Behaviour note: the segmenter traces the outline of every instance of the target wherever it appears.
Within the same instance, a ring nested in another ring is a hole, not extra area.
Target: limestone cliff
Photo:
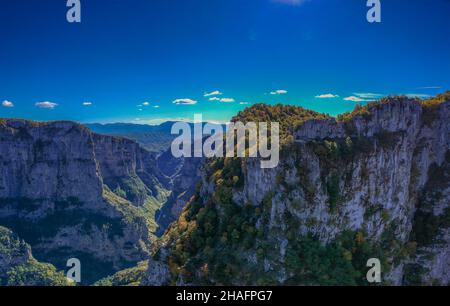
[[[171,134],[171,126],[177,122],[172,122],[168,121],[156,126],[148,125],[124,124],[119,123],[103,125],[97,124],[89,124],[86,126],[97,133],[115,136],[122,136],[134,140],[143,147],[156,154],[156,164],[158,171],[164,174],[168,178],[163,180],[165,183],[165,188],[171,193],[167,193],[167,197],[157,199],[160,204],[160,208],[156,213],[156,220],[158,227],[156,233],[158,236],[162,235],[167,228],[169,224],[178,219],[180,213],[187,201],[191,198],[195,191],[195,188],[200,179],[200,169],[203,159],[194,157],[188,158],[183,157],[175,158],[172,154],[170,144],[176,135]],[[194,125],[190,124],[191,131],[194,129]],[[110,169],[114,170],[113,164]]]
[[[141,148],[133,141],[123,138],[97,135],[77,123],[69,122],[58,122],[40,123],[22,120],[0,119],[0,224],[10,228],[30,245],[36,258],[55,264],[58,268],[64,268],[68,258],[75,257],[81,260],[87,282],[94,280],[135,263],[146,258],[156,225],[154,221],[154,213],[158,208],[158,199],[166,197],[165,185],[168,179],[157,169],[155,156]]]
[[[383,284],[407,285],[412,284],[449,284],[450,264],[449,250],[450,202],[450,93],[427,101],[419,101],[404,97],[390,98],[355,109],[353,113],[334,118],[312,119],[284,129],[286,133],[279,166],[273,169],[261,169],[259,159],[215,159],[205,166],[201,191],[190,202],[177,223],[172,226],[162,240],[155,258],[160,260],[151,271],[164,271],[159,278],[154,275],[142,283],[151,284],[151,279],[166,279],[166,283],[225,284],[367,284],[365,277],[367,260],[372,257],[379,258],[383,264]],[[276,121],[280,117],[278,109],[272,109],[270,114],[262,116]],[[246,113],[260,115],[264,111],[253,109]],[[166,263],[171,276],[161,267],[161,263]]]
[[[158,167],[165,170],[171,179],[170,194],[164,203],[162,203],[161,208],[156,214],[156,221],[159,226],[158,230],[156,233],[159,237],[164,233],[168,226],[173,222],[177,220],[186,204],[195,193],[196,189],[201,177],[201,166],[204,162],[204,158],[197,158],[193,157],[189,158],[173,158],[170,148],[159,157],[158,158]],[[175,165],[177,167],[171,167]]]

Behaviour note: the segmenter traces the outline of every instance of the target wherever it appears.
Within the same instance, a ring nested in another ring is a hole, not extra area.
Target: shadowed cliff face
[[[186,157],[175,158],[172,153],[170,147],[171,143],[178,135],[171,134],[171,128],[176,122],[169,121],[156,126],[147,125],[125,124],[120,123],[103,125],[99,124],[88,124],[87,126],[95,132],[101,134],[117,136],[123,136],[136,141],[144,148],[155,153],[157,161],[157,169],[167,177],[168,181],[165,188],[170,192],[167,197],[157,200],[160,204],[160,208],[156,213],[156,220],[158,227],[156,234],[160,237],[167,228],[170,223],[177,220],[184,206],[195,193],[195,189],[200,179],[200,168],[204,161],[204,158]],[[194,124],[189,124],[191,131],[194,129]],[[225,129],[223,125],[220,128]]]
[[[201,174],[201,168],[204,162],[204,158],[197,158],[193,157],[189,158],[173,158],[170,149],[158,157],[158,167],[161,169],[166,169],[165,164],[169,163],[171,181],[170,194],[166,201],[162,203],[161,208],[156,215],[156,222],[158,223],[159,227],[156,233],[159,237],[162,235],[171,223],[177,220],[181,212],[186,204],[195,193],[197,184],[200,182]],[[173,167],[176,163],[176,169]]]
[[[79,258],[86,272],[84,281],[87,283],[146,258],[156,225],[153,215],[167,195],[166,187],[169,181],[157,168],[155,156],[141,148],[135,142],[123,138],[95,135],[82,126],[72,122],[38,123],[20,120],[2,120],[0,122],[0,224],[9,228],[30,244],[37,259],[55,264],[58,268],[64,269],[67,259],[74,257]]]
[[[142,284],[177,282],[181,284],[351,284],[366,284],[367,260],[372,257],[379,258],[382,263],[384,284],[450,284],[449,240],[450,212],[450,96],[446,95],[438,98],[439,102],[422,102],[405,98],[391,98],[372,104],[337,119],[308,120],[294,129],[291,140],[284,143],[281,153],[280,165],[274,169],[261,169],[258,159],[216,159],[208,162],[202,175],[202,187],[187,206],[177,223],[173,224],[161,240],[156,263],[150,260],[148,274]],[[257,110],[247,112],[257,114]]]

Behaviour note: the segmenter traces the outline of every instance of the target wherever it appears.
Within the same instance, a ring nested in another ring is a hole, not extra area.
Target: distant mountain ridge
[[[171,135],[171,127],[174,122],[166,122],[159,125],[149,125],[139,124],[123,123],[101,124],[93,123],[84,125],[94,132],[100,134],[126,137],[134,140],[140,143],[143,147],[152,152],[162,152],[168,149],[172,140],[177,136]]]
[[[152,152],[156,152],[160,153],[165,151],[170,148],[171,143],[178,135],[171,134],[171,128],[178,121],[167,121],[157,125],[138,124],[128,123],[118,123],[102,124],[94,123],[86,124],[84,125],[94,132],[100,134],[126,137],[134,140],[141,144],[143,147]],[[193,132],[194,123],[188,123]],[[225,125],[221,124],[213,124],[219,126],[225,129]],[[202,123],[203,125],[207,123]]]

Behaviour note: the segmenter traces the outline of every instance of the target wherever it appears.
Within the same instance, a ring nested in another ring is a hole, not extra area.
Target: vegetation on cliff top
[[[73,285],[66,277],[63,272],[58,272],[53,265],[39,262],[31,256],[31,247],[10,230],[0,226],[0,285],[17,286],[68,286]]]
[[[100,280],[95,283],[94,286],[139,286],[145,275],[148,268],[148,261],[144,261],[139,263],[136,267],[133,267],[128,269],[122,270],[110,276]]]
[[[391,103],[392,101],[397,100],[416,102],[421,104],[424,110],[424,119],[425,123],[429,123],[430,118],[427,118],[433,115],[428,113],[435,113],[435,112],[441,104],[447,101],[450,101],[450,91],[446,91],[445,93],[426,99],[412,98],[405,96],[391,96],[383,98],[377,101],[370,102],[363,106],[358,103],[353,110],[353,111],[338,115],[336,119],[340,122],[346,122],[350,120],[356,116],[362,116],[368,118],[371,116],[373,109],[387,103]]]
[[[280,127],[280,143],[288,141],[293,135],[296,129],[307,120],[314,119],[326,119],[331,118],[330,116],[300,107],[296,106],[279,104],[274,106],[263,104],[256,104],[239,112],[236,116],[232,118],[231,122],[241,122],[245,123],[250,122],[278,122]]]
[[[75,283],[70,282],[63,272],[58,272],[53,265],[39,262],[33,259],[28,262],[24,264],[15,267],[11,269],[8,273],[8,277],[6,283],[7,286],[73,286]]]

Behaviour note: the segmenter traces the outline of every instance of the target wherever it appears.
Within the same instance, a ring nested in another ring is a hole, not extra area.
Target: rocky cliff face
[[[450,155],[450,102],[442,103],[436,112],[437,116],[430,124],[424,123],[424,110],[418,101],[403,99],[393,99],[388,102],[371,107],[366,115],[357,116],[347,122],[325,121],[309,121],[295,133],[296,139],[295,149],[286,154],[281,166],[274,170],[261,170],[255,160],[247,162],[245,174],[245,188],[236,195],[240,203],[254,203],[259,206],[268,192],[272,192],[269,228],[283,230],[286,226],[285,214],[289,214],[298,220],[299,235],[311,234],[324,242],[331,242],[344,231],[363,231],[370,242],[380,243],[384,239],[394,239],[400,247],[408,244],[413,228],[415,214],[429,188],[423,188],[441,171],[448,175],[448,166]],[[437,195],[426,204],[434,206],[433,214],[439,216],[448,213],[450,180],[445,176],[440,176],[442,181]],[[450,262],[437,259],[438,263],[429,263],[429,266],[440,265],[439,270],[432,278],[447,285]],[[441,228],[445,247],[435,246],[437,258],[446,256],[449,245],[445,243],[447,230]],[[276,239],[281,261],[288,243],[288,238],[277,235]],[[398,273],[385,276],[395,284],[402,284],[404,273]],[[280,272],[280,280],[288,276]]]
[[[396,220],[396,237],[403,241],[407,239],[416,205],[418,192],[423,189],[430,176],[429,170],[432,165],[441,166],[446,162],[446,157],[449,147],[449,103],[442,104],[438,112],[439,116],[430,127],[422,123],[422,106],[416,101],[399,99],[373,108],[367,117],[357,116],[349,122],[324,121],[324,129],[321,121],[309,121],[296,132],[296,143],[291,146],[292,151],[286,151],[281,166],[272,170],[260,169],[258,160],[251,160],[246,161],[245,188],[235,195],[239,203],[253,203],[258,206],[269,192],[273,192],[273,206],[275,210],[271,212],[270,227],[282,223],[283,209],[289,209],[299,217],[316,219],[315,227],[304,226],[303,234],[309,232],[320,237],[324,242],[333,239],[338,232],[347,229],[353,230],[363,228],[371,238],[380,239],[385,224]],[[390,214],[386,221],[376,218],[364,218],[365,213],[371,208]],[[339,195],[334,197],[329,193],[330,186],[339,190]],[[334,208],[330,209],[330,202],[335,202]],[[353,126],[351,131],[344,131],[349,126]],[[312,197],[312,201],[308,201],[308,194]],[[298,208],[292,207],[293,201]],[[339,209],[339,214],[332,213]]]
[[[171,223],[177,220],[186,204],[195,193],[198,182],[199,183],[201,176],[201,167],[204,162],[204,158],[197,158],[193,157],[189,158],[173,158],[170,148],[158,158],[158,167],[165,173],[170,176],[171,180],[170,194],[164,203],[162,203],[161,208],[156,215],[156,222],[158,223],[159,227],[156,233],[159,237],[162,235]]]
[[[165,176],[164,178],[158,177],[158,180],[164,182],[164,188],[167,189],[167,197],[156,199],[160,204],[160,208],[156,213],[156,220],[158,227],[156,231],[156,236],[161,236],[167,228],[169,224],[178,219],[182,209],[195,192],[195,188],[200,179],[200,167],[203,162],[203,158],[187,158],[183,157],[177,158],[173,157],[170,146],[172,140],[177,136],[171,134],[171,126],[177,122],[166,122],[158,126],[127,124],[110,124],[104,125],[94,124],[86,125],[95,132],[108,135],[121,136],[134,140],[142,146],[156,154],[156,161],[157,171],[151,170],[152,173],[161,173]],[[107,167],[114,172],[114,164]],[[146,168],[153,167],[153,163],[145,165]],[[192,131],[195,125],[190,124]],[[114,179],[115,175],[107,175]]]
[[[75,257],[80,259],[88,282],[134,263],[146,257],[152,238],[152,232],[156,227],[153,215],[157,208],[157,200],[165,197],[167,178],[157,169],[155,156],[140,148],[135,142],[122,138],[96,135],[80,125],[72,122],[39,123],[21,120],[8,120],[0,120],[0,224],[9,228],[30,244],[36,257],[40,260],[54,263],[57,267],[64,268],[68,258]]]
[[[162,240],[158,255],[161,262],[166,262],[173,274],[165,280],[174,282],[218,284],[365,284],[366,263],[369,258],[379,258],[383,265],[383,283],[388,284],[449,284],[450,262],[449,256],[450,196],[450,95],[444,95],[433,101],[422,102],[405,98],[392,98],[371,104],[339,119],[309,120],[293,131],[294,141],[284,145],[279,166],[273,169],[261,169],[259,159],[211,161],[203,173],[202,189]],[[154,270],[164,271],[159,264]]]
[[[30,246],[18,237],[13,232],[6,228],[0,226],[0,285],[19,286],[28,285],[41,286],[45,285],[52,286],[68,286],[73,284],[67,280],[66,276],[61,272],[57,272],[55,267],[50,264],[41,263],[35,260],[32,255]]]
[[[7,272],[11,270],[13,267],[21,265],[29,261],[32,257],[31,252],[31,248],[27,244],[20,240],[9,230],[3,227],[0,227],[0,279],[3,279],[7,277]]]

